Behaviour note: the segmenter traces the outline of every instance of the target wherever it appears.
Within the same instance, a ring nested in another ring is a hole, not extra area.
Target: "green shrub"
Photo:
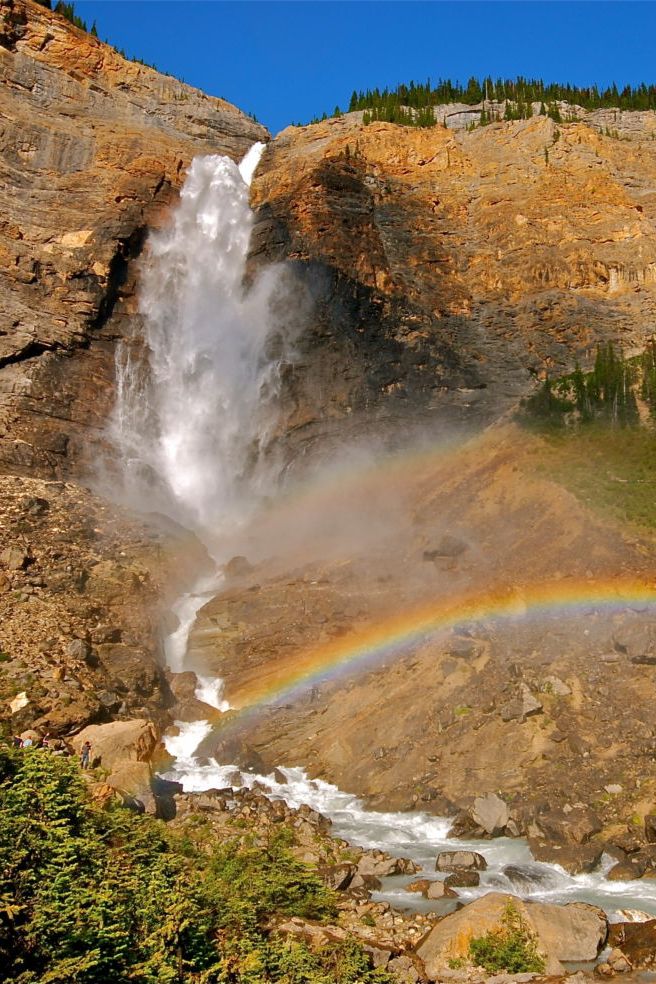
[[[184,838],[162,822],[118,808],[102,810],[92,805],[76,760],[54,756],[45,750],[0,748],[0,959],[5,981],[20,984],[175,984],[266,984],[279,981],[283,984],[392,984],[389,975],[369,970],[366,956],[357,943],[344,943],[315,952],[298,943],[288,943],[270,936],[267,927],[275,914],[326,920],[336,915],[335,896],[312,871],[288,851],[289,832],[275,835],[265,847],[232,839],[213,846],[202,829],[198,842],[188,829]]]
[[[469,954],[473,963],[484,968],[487,972],[493,974],[503,970],[512,973],[543,973],[545,969],[545,960],[538,951],[536,938],[511,901],[505,907],[500,926],[487,932],[484,936],[472,939],[469,946]]]

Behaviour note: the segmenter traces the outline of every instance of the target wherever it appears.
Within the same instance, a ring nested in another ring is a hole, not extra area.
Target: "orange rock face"
[[[614,137],[604,135],[600,114],[558,126],[546,117],[498,123],[469,132],[434,128],[422,131],[379,122],[362,127],[357,114],[311,126],[284,130],[269,146],[254,185],[254,200],[261,210],[257,252],[269,257],[286,255],[330,273],[332,295],[337,281],[351,300],[347,333],[330,312],[323,315],[322,338],[330,337],[326,350],[341,346],[343,369],[333,390],[337,411],[347,416],[367,390],[367,406],[391,409],[401,396],[426,409],[447,403],[492,417],[532,386],[535,375],[563,372],[578,359],[585,365],[599,340],[612,339],[625,351],[642,345],[651,334],[656,293],[656,196],[653,191],[656,170],[655,113],[624,114],[615,119]],[[387,377],[373,378],[366,350],[370,332],[381,351],[396,344],[396,352],[386,357]],[[351,365],[352,386],[344,388],[345,366]],[[372,325],[374,309],[390,317]],[[322,411],[317,406],[308,419],[319,420]],[[347,354],[345,334],[353,337]]]
[[[133,310],[131,261],[139,254],[148,228],[161,222],[179,187],[193,155],[217,152],[239,158],[256,139],[267,139],[268,133],[233,106],[120,56],[115,50],[30,0],[1,0],[0,7],[0,333],[0,464],[7,468],[54,474],[63,470],[66,454],[75,459],[91,433],[101,428],[113,398],[113,340],[128,328],[120,318]]]

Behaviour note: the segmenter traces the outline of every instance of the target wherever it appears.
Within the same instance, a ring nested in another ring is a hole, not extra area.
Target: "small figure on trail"
[[[21,737],[17,735],[13,735],[11,741],[12,747],[17,748],[23,748],[23,741]]]
[[[91,744],[87,739],[83,745],[81,750],[80,757],[80,762],[82,769],[88,769],[90,764]]]
[[[50,741],[50,737],[48,733],[44,734],[38,742],[38,747],[48,749]]]
[[[21,747],[23,748],[27,748],[32,746],[33,744],[33,739],[28,735],[26,738],[22,739],[22,743]]]

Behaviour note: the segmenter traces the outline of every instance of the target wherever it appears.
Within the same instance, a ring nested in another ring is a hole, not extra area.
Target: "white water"
[[[266,787],[271,798],[283,800],[293,807],[307,804],[333,821],[332,833],[358,846],[384,850],[395,856],[410,857],[422,866],[423,876],[435,878],[435,858],[440,851],[460,849],[479,851],[487,859],[488,869],[481,873],[481,885],[474,889],[458,888],[458,894],[463,901],[469,901],[489,891],[503,891],[528,899],[561,903],[584,901],[601,906],[613,917],[618,910],[633,909],[656,915],[656,895],[651,881],[609,882],[604,876],[613,862],[605,858],[601,870],[593,873],[572,876],[558,866],[534,861],[526,842],[521,839],[498,838],[486,841],[451,839],[447,837],[451,821],[421,812],[398,813],[367,810],[358,798],[322,780],[310,780],[301,768],[280,768],[288,782],[279,783],[273,774],[266,776],[241,772],[233,765],[221,765],[212,759],[199,761],[194,754],[194,743],[200,734],[196,747],[211,731],[211,725],[197,723],[183,726],[182,738],[166,739],[167,748],[172,755],[180,746],[184,751],[167,777],[182,781],[185,791],[198,792],[211,788],[251,787],[256,783]],[[384,890],[374,895],[398,907],[424,910],[440,908],[440,903],[430,903],[413,893],[406,893],[404,886],[419,875],[387,879]]]
[[[127,489],[143,508],[159,509],[197,532],[213,553],[223,536],[248,518],[260,497],[274,489],[278,465],[265,453],[276,421],[275,405],[282,363],[289,359],[297,323],[287,316],[293,305],[280,268],[271,268],[246,292],[244,278],[252,220],[247,189],[263,148],[254,146],[239,167],[225,157],[205,157],[194,160],[170,228],[152,237],[141,302],[146,346],[145,352],[121,350],[118,367],[118,399],[112,434],[124,460]],[[240,772],[233,766],[197,758],[196,750],[212,730],[207,720],[178,724],[178,734],[166,737],[166,747],[176,760],[169,776],[180,780],[189,792],[260,781],[273,796],[296,806],[306,803],[332,819],[334,833],[362,846],[382,848],[395,855],[410,856],[433,875],[435,856],[442,850],[468,846],[484,854],[489,866],[478,889],[458,891],[465,900],[497,888],[523,896],[563,902],[578,899],[598,903],[611,912],[620,907],[656,911],[653,882],[606,882],[602,872],[572,878],[556,866],[534,863],[524,841],[503,839],[481,842],[448,841],[449,821],[422,813],[380,813],[366,810],[358,799],[322,781],[310,781],[301,769],[283,769],[287,782]],[[188,668],[188,638],[199,608],[218,590],[218,577],[201,579],[174,606],[179,626],[166,640],[166,659],[176,672]],[[200,675],[196,696],[213,707],[226,710],[221,681]],[[400,905],[428,905],[403,890],[404,880],[398,880],[383,895]]]
[[[239,166],[225,156],[196,157],[192,163],[169,227],[149,237],[140,301],[145,345],[122,345],[117,360],[118,399],[111,434],[123,460],[126,491],[133,504],[148,511],[158,510],[197,532],[210,547],[248,517],[260,498],[273,490],[279,464],[266,452],[277,421],[276,404],[282,366],[293,357],[293,341],[300,323],[298,288],[282,265],[271,265],[246,289],[244,282],[253,215],[249,206],[248,186],[264,147],[256,143]]]

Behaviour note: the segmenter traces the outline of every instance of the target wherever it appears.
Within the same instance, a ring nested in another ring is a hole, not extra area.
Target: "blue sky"
[[[347,106],[352,90],[441,77],[465,80],[471,75],[528,76],[577,84],[635,83],[656,81],[656,4],[645,2],[527,2],[474,2],[381,2],[374,0],[357,2],[249,0],[222,3],[217,0],[78,0],[74,8],[90,25],[95,19],[100,37],[213,95],[220,95],[258,117],[274,134],[291,122],[306,122],[313,116]]]

